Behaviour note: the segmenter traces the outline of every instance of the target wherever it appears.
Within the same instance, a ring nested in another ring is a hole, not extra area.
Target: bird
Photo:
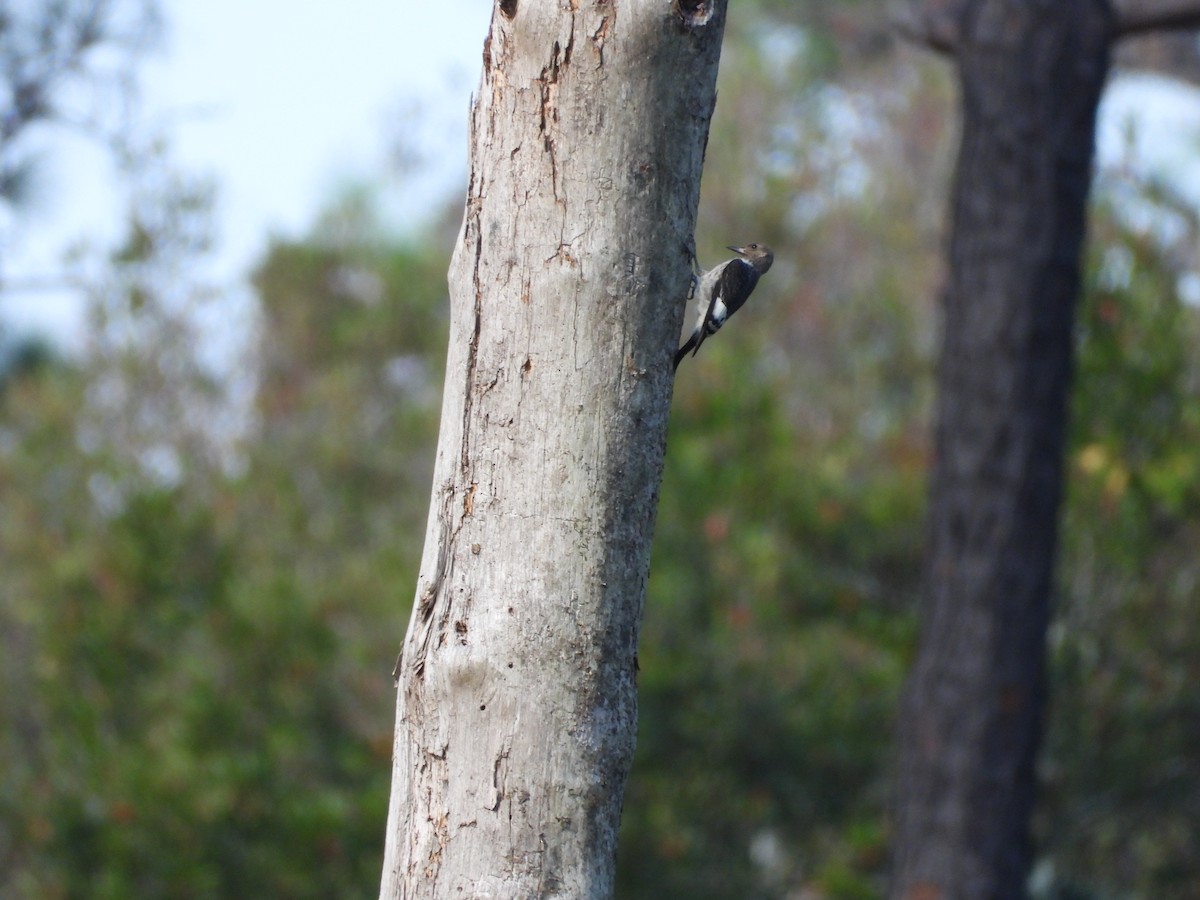
[[[675,370],[687,354],[695,355],[706,338],[716,333],[746,302],[760,279],[771,267],[774,257],[773,251],[764,244],[755,242],[741,247],[730,246],[726,248],[739,255],[714,267],[701,275],[696,290],[696,324],[689,338],[675,354],[674,364]]]

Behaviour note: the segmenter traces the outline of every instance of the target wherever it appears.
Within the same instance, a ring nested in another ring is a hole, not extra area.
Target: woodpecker
[[[773,251],[764,244],[751,243],[743,247],[727,247],[739,256],[718,265],[701,275],[696,292],[696,323],[692,334],[675,355],[674,364],[676,369],[684,357],[690,353],[694,356],[706,338],[716,333],[734,313],[744,305],[760,279],[770,268],[773,262]]]

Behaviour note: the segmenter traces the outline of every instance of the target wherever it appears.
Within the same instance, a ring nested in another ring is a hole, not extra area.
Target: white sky
[[[381,175],[389,134],[404,133],[403,109],[420,108],[422,125],[413,142],[429,151],[421,182],[407,185],[398,213],[413,222],[464,179],[467,101],[479,77],[482,44],[491,10],[491,0],[344,0],[339,4],[274,0],[162,0],[167,29],[165,45],[143,72],[143,93],[149,118],[168,122],[174,160],[189,170],[214,176],[218,187],[218,276],[230,282],[245,274],[260,256],[271,233],[300,234],[340,185]],[[18,242],[2,249],[8,282],[56,273],[64,246],[83,235],[115,237],[120,218],[108,168],[96,150],[78,140],[54,147],[33,214],[17,228]],[[1192,196],[1200,206],[1200,93],[1152,79],[1120,80],[1106,95],[1099,138],[1101,157],[1113,160],[1123,156],[1124,124],[1133,115],[1139,122],[1138,152],[1158,168],[1188,167]],[[66,292],[0,292],[0,320],[20,331],[51,333],[70,346],[80,334],[79,302]]]
[[[341,185],[379,177],[384,169],[389,134],[403,133],[402,111],[419,102],[422,144],[435,144],[422,183],[410,185],[397,212],[416,220],[464,178],[468,97],[479,77],[482,46],[491,12],[491,0],[438,0],[426,4],[402,0],[344,0],[338,4],[279,0],[162,0],[167,39],[140,73],[146,118],[167,124],[172,158],[187,170],[215,177],[218,191],[218,273],[231,279],[245,273],[259,257],[271,233],[300,234]],[[7,282],[44,278],[61,271],[60,258],[67,244],[81,236],[116,238],[121,220],[111,183],[113,172],[98,150],[82,140],[57,137],[43,171],[34,208],[18,227],[16,243],[3,249]],[[17,330],[50,333],[70,344],[79,325],[79,302],[65,291],[0,293],[0,319]]]
[[[262,239],[263,226],[281,226],[290,232],[304,227],[341,179],[376,175],[381,170],[386,133],[397,126],[393,118],[404,98],[425,97],[431,128],[446,141],[458,138],[456,166],[464,169],[467,99],[478,80],[482,45],[491,8],[490,0],[438,0],[426,4],[402,0],[344,0],[338,4],[279,0],[174,0],[166,6],[171,31],[165,64],[148,72],[147,91],[155,108],[195,109],[199,114],[180,128],[175,139],[181,161],[218,172],[227,209],[228,238],[234,245],[249,246]]]

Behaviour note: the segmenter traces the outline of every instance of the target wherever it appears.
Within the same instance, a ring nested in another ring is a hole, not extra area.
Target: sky
[[[465,178],[468,98],[479,77],[482,46],[490,16],[491,0],[444,0],[418,4],[405,0],[343,0],[339,3],[297,3],[292,0],[162,0],[165,38],[141,70],[142,115],[149,122],[167,125],[172,160],[186,170],[216,179],[219,241],[215,264],[219,279],[242,276],[260,257],[271,234],[300,235],[340,187],[375,178],[384,172],[390,143],[396,135],[428,148],[421,179],[405,185],[404,197],[388,208],[399,218],[416,222]],[[62,251],[81,236],[116,238],[120,220],[112,168],[99,149],[79,136],[54,135],[28,220],[20,222],[15,243],[5,248],[5,277],[9,284],[43,280],[61,271]],[[71,346],[81,325],[79,299],[63,291],[7,291],[0,295],[0,318],[16,331],[47,334]]]
[[[345,0],[337,4],[297,3],[292,0],[162,0],[166,29],[163,43],[142,70],[143,111],[149,121],[166,124],[173,159],[187,170],[212,177],[216,181],[219,245],[213,266],[218,282],[235,283],[260,259],[271,234],[300,236],[340,187],[376,178],[384,171],[389,145],[397,137],[422,150],[425,165],[389,208],[400,226],[416,222],[464,182],[468,99],[478,80],[491,0],[440,0],[431,4],[403,0]],[[116,238],[118,201],[111,168],[97,148],[78,138],[50,144],[42,189],[14,244],[4,247],[6,282],[43,278],[60,270],[63,249],[82,235]],[[1161,79],[1128,78],[1109,88],[1101,111],[1100,157],[1116,160],[1126,153],[1128,121],[1138,121],[1135,154],[1153,168],[1189,172],[1190,195],[1200,208],[1200,91],[1164,84]],[[0,320],[16,331],[45,333],[68,348],[82,337],[81,301],[67,291],[0,292]]]

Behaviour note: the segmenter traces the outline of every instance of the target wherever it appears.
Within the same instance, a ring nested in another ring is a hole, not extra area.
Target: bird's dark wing
[[[758,274],[751,264],[741,259],[730,260],[723,268],[713,292],[708,317],[712,317],[714,304],[720,299],[726,306],[726,319],[734,314],[745,303],[755,286]]]
[[[727,262],[722,268],[712,292],[708,308],[703,324],[693,336],[694,344],[691,355],[695,355],[706,338],[716,333],[735,312],[745,303],[757,280],[757,271],[749,264],[739,258]]]

